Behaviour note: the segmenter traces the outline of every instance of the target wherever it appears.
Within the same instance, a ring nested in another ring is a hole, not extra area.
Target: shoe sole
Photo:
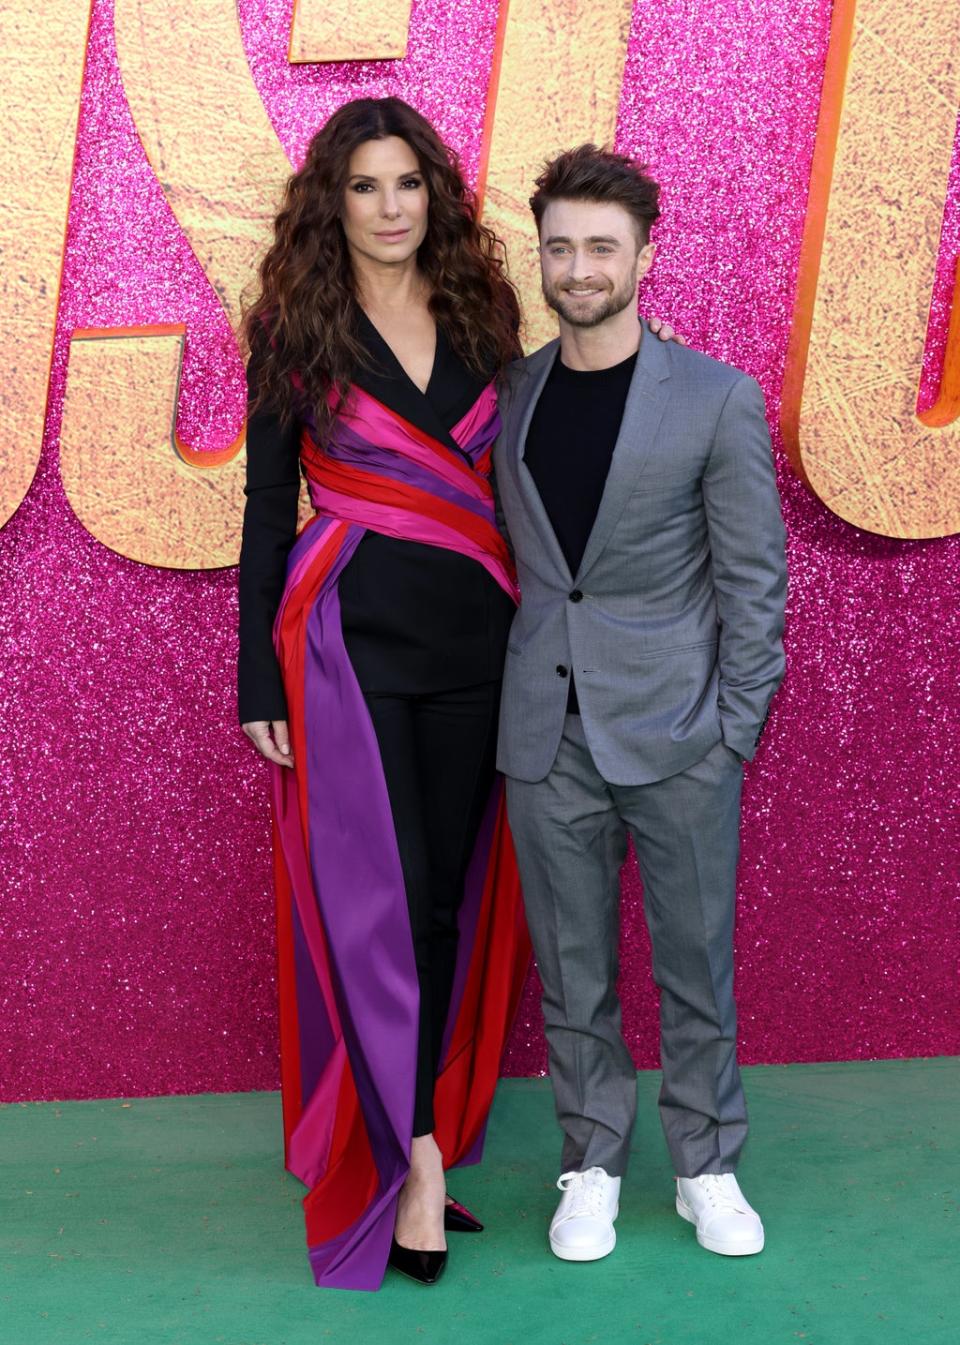
[[[612,1252],[616,1244],[616,1236],[615,1231],[607,1242],[590,1247],[566,1247],[556,1243],[551,1237],[549,1241],[551,1250],[555,1256],[562,1260],[580,1262],[592,1261],[604,1258]]]
[[[763,1250],[765,1240],[762,1232],[759,1238],[733,1243],[725,1243],[703,1234],[696,1228],[697,1243],[705,1249],[719,1255],[730,1256],[744,1256],[757,1254]],[[676,1200],[676,1210],[679,1216],[696,1227],[697,1221],[692,1211],[678,1196]]]

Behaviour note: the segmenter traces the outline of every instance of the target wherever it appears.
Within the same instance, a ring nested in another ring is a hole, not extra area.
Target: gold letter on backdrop
[[[4,182],[0,213],[0,348],[5,374],[0,402],[0,527],[17,509],[28,489],[40,457],[66,225],[90,6],[82,0],[48,0],[42,5],[0,3],[0,50],[4,52],[2,88],[4,132],[0,139],[0,181]]]
[[[192,453],[173,442],[185,331],[182,326],[148,330],[105,329],[74,332],[61,433],[61,474],[70,505],[85,528],[108,548],[148,565],[178,568],[202,568],[235,564],[239,481],[235,471],[215,470],[236,455],[233,444],[221,452]]]
[[[868,531],[899,538],[930,538],[960,531],[960,306],[956,290],[940,395],[936,406],[918,417],[916,403],[960,93],[960,24],[955,3],[925,0],[904,7],[875,0],[835,0],[833,30],[825,78],[783,401],[783,431],[791,461],[819,498],[840,517]]]
[[[289,168],[251,79],[243,49],[235,4],[180,0],[117,0],[115,14],[117,46],[125,93],[148,158],[175,214],[232,324],[239,318],[239,294],[251,276],[275,200]],[[72,341],[61,445],[62,474],[70,503],[93,536],[134,560],[180,568],[211,568],[237,563],[242,506],[242,426],[229,449],[206,457],[176,443],[175,424],[182,339],[154,332],[136,334],[84,333]],[[142,454],[151,494],[116,490],[118,465],[126,456],[135,472]]]
[[[235,3],[221,0],[116,0],[115,20],[118,55],[126,94],[144,149],[176,217],[232,323],[239,318],[239,294],[250,281],[290,168],[251,78],[242,43]],[[89,332],[77,335],[72,346],[61,450],[63,479],[72,506],[93,536],[134,560],[177,568],[211,568],[234,564],[238,558],[242,509],[242,428],[231,446],[218,453],[195,452],[176,438],[177,384],[183,345],[175,329],[169,334]],[[367,0],[351,7],[350,33],[366,55],[373,56],[382,31],[405,34],[410,0],[379,6]],[[308,0],[294,24],[291,40],[304,58],[319,56],[318,34],[333,41],[334,31],[314,0]],[[119,465],[125,454],[149,474],[149,491],[141,500],[126,480],[119,504],[116,495]],[[362,28],[361,20],[375,24],[372,35]]]
[[[632,10],[631,0],[598,0],[589,6],[574,0],[502,0],[497,55],[488,96],[480,190],[484,197],[484,219],[507,243],[510,274],[519,289],[527,319],[527,343],[532,349],[555,336],[555,318],[545,309],[541,295],[536,232],[528,204],[533,182],[545,157],[585,141],[613,142]]]
[[[295,0],[289,55],[291,63],[303,63],[376,59],[399,59],[406,55],[411,0]]]

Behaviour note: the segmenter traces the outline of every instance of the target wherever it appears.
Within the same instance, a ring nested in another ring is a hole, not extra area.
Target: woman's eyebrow
[[[351,174],[347,181],[362,181],[377,182],[381,179],[373,175],[355,174]],[[412,176],[422,176],[422,170],[416,168],[401,173],[396,176],[396,181],[401,181]]]

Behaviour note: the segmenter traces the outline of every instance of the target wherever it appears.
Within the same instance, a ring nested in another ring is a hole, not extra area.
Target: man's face
[[[619,204],[560,199],[548,204],[541,222],[540,255],[543,293],[547,303],[571,326],[583,328],[597,327],[636,303],[637,286],[653,260],[654,245],[640,245],[636,224],[630,214]]]

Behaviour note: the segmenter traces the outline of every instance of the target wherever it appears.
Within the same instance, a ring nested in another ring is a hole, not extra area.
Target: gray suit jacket
[[[563,729],[570,673],[575,677],[585,737],[599,771],[611,784],[642,784],[671,776],[702,758],[721,739],[745,760],[752,756],[784,667],[782,636],[786,580],[784,532],[761,390],[752,378],[694,351],[659,340],[645,329],[602,499],[577,575],[571,574],[522,454],[533,411],[560,346],[556,340],[513,367],[500,404],[505,423],[494,453],[500,505],[520,574],[521,604],[510,633],[502,701],[497,767],[506,774],[528,782],[544,778],[554,761]]]

